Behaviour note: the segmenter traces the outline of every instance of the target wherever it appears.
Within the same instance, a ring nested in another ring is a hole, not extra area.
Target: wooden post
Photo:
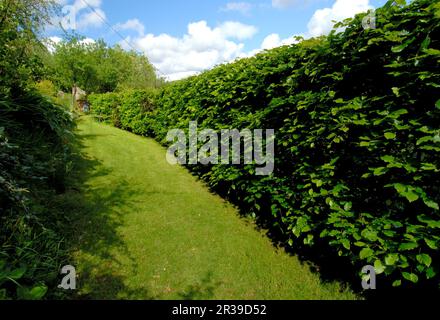
[[[77,88],[75,83],[72,89],[72,110],[75,110],[76,94]]]

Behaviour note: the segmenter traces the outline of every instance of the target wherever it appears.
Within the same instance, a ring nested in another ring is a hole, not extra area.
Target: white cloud
[[[246,25],[239,22],[228,21],[228,22],[223,23],[220,27],[215,29],[214,31],[217,31],[221,33],[225,38],[234,38],[240,40],[250,39],[251,38],[257,33],[258,29],[255,27],[250,25]]]
[[[115,26],[114,28],[119,31],[129,30],[133,30],[137,32],[139,36],[142,36],[144,34],[145,30],[145,28],[143,24],[137,19],[131,19],[122,24],[120,23],[116,25]]]
[[[226,4],[227,5],[219,10],[224,11],[235,11],[239,12],[244,15],[249,15],[250,12],[252,8],[253,7],[251,3],[247,2],[230,2]]]
[[[263,41],[261,45],[261,49],[266,50],[272,49],[280,46],[289,45],[293,44],[298,42],[295,38],[294,36],[284,39],[281,39],[279,35],[275,33],[268,35]]]
[[[275,33],[271,34],[264,39],[261,45],[261,48],[264,49],[269,49],[277,47],[280,44],[281,40],[279,35]]]
[[[96,43],[96,41],[94,39],[90,38],[86,38],[78,42],[85,45],[88,45]]]
[[[53,53],[55,50],[56,45],[60,43],[62,40],[63,39],[57,36],[53,36],[48,38],[44,40],[43,39],[43,43],[49,51],[49,52]]]
[[[253,26],[247,25],[237,22],[226,22],[214,28],[210,27],[205,20],[188,24],[187,34],[180,38],[164,34],[157,35],[149,34],[131,41],[131,38],[125,39],[144,52],[153,64],[164,74],[171,80],[181,79],[190,75],[196,74],[204,70],[209,69],[218,64],[231,61],[244,55],[244,44],[239,41],[251,38],[257,33],[257,29]],[[120,44],[124,47],[124,41]]]
[[[347,18],[354,17],[357,13],[364,12],[375,8],[369,4],[369,0],[336,0],[331,8],[324,8],[316,11],[308,23],[308,30],[306,34],[300,35],[304,38],[314,37],[328,34],[333,28],[335,21],[341,21]],[[286,39],[281,39],[279,35],[274,33],[267,36],[263,41],[260,49],[270,49],[284,45],[296,43],[294,36]],[[296,0],[272,0],[273,6],[280,8],[284,8],[294,4],[298,1]],[[253,53],[260,52],[261,50],[254,50]],[[315,0],[305,0],[310,2]]]
[[[298,42],[294,36],[285,39],[281,39],[280,35],[276,33],[274,33],[265,37],[260,46],[260,48],[255,49],[245,53],[240,54],[240,58],[251,57],[266,50],[269,50],[281,46],[294,44]]]
[[[98,28],[102,26],[106,17],[104,11],[98,8],[95,8],[94,11],[91,11],[83,14],[78,17],[76,24],[77,29],[82,30],[84,30],[91,27],[96,27]]]
[[[341,21],[347,18],[353,17],[356,13],[364,12],[374,8],[370,5],[369,0],[335,0],[335,2],[331,8],[324,8],[316,11],[308,23],[308,31],[306,34],[298,35],[307,38],[328,34],[332,30],[335,23],[334,21]],[[253,55],[259,52],[277,47],[296,43],[295,36],[289,38],[283,39],[276,32],[267,36],[263,41],[260,49],[257,49],[250,52],[249,55]],[[273,0],[272,3],[274,7],[281,8],[285,8],[295,4],[298,0]],[[305,0],[311,3],[312,0]]]
[[[106,16],[105,12],[100,8],[102,4],[102,0],[87,0],[87,2],[83,0],[76,0],[72,1],[66,0],[56,0],[56,2],[62,6],[61,15],[52,19],[52,25],[61,25],[65,30],[76,29],[83,31],[91,27],[101,27],[104,23]]]
[[[347,18],[353,17],[356,13],[364,12],[374,8],[369,4],[369,0],[337,0],[331,8],[326,8],[320,9],[316,11],[308,24],[308,31],[309,35],[313,37],[318,36],[329,33],[332,29],[334,25],[334,21],[341,21]]]
[[[64,40],[60,37],[56,36],[52,36],[43,40],[43,43],[49,51],[49,52],[53,53],[55,50],[56,45],[57,45],[63,41]],[[78,42],[85,45],[93,44],[97,42],[94,39],[90,38],[85,38],[82,40]]]

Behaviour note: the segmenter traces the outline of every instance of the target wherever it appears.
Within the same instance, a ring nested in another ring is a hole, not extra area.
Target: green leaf
[[[417,283],[418,281],[419,280],[417,275],[413,273],[403,272],[402,274],[405,279],[414,283]]]
[[[321,187],[323,185],[323,181],[321,180],[314,180],[312,181],[318,188]]]
[[[397,287],[401,286],[402,282],[401,280],[398,280],[394,281],[392,285],[393,287]]]
[[[416,218],[421,222],[426,224],[431,228],[440,228],[440,221],[433,220],[428,217],[425,215],[420,215]]]
[[[388,132],[384,134],[385,138],[388,140],[392,140],[396,138],[396,134],[391,132]]]
[[[350,250],[351,246],[350,245],[350,241],[348,239],[344,239],[342,240],[341,241],[341,242],[345,249],[346,248],[348,250]]]
[[[361,250],[360,255],[360,259],[364,260],[373,256],[374,252],[372,249],[369,248],[365,248]]]
[[[43,298],[47,292],[48,288],[44,285],[39,285],[35,286],[31,289],[24,287],[18,287],[17,290],[17,295],[19,299],[26,300],[39,300]]]
[[[350,211],[352,208],[352,202],[347,202],[344,206],[344,210],[346,211]]]
[[[423,50],[428,49],[429,46],[431,42],[431,39],[429,35],[428,35],[422,43],[421,48]]]
[[[378,237],[377,234],[377,232],[369,229],[366,229],[361,232],[362,237],[363,237],[368,240],[372,242],[376,241]]]
[[[392,156],[389,155],[381,157],[382,160],[387,163],[391,163],[395,162],[395,158]]]
[[[408,191],[401,194],[406,197],[409,202],[411,203],[418,200],[419,198],[419,196],[415,193],[412,191]]]
[[[434,250],[437,250],[438,248],[436,244],[436,241],[425,238],[424,240],[425,242],[428,246],[429,247]]]
[[[440,98],[436,103],[436,105],[435,105],[437,109],[440,109]]]
[[[425,266],[430,267],[430,266],[432,262],[432,258],[427,254],[420,254],[416,256],[418,262],[425,265]]]
[[[405,49],[412,43],[416,40],[416,37],[414,37],[406,41],[402,44],[398,46],[392,47],[392,49],[391,49],[393,53],[400,53]]]
[[[406,109],[402,109],[398,110],[394,112],[393,112],[388,116],[393,119],[397,119],[400,118],[401,115],[408,114],[408,110]]]
[[[404,193],[407,189],[408,188],[404,185],[399,183],[395,183],[397,184],[394,184],[394,187],[399,194],[400,194]]]
[[[427,279],[431,279],[436,276],[436,274],[435,270],[431,267],[432,268],[428,268],[426,271],[426,277]]]
[[[423,51],[429,55],[439,56],[440,54],[440,50],[435,49],[432,48],[426,49]]]
[[[384,167],[377,167],[379,168],[375,168],[373,171],[374,176],[379,176],[384,175],[387,171],[388,173],[388,169]]]
[[[18,280],[22,278],[22,277],[25,273],[26,272],[26,268],[25,267],[21,267],[21,268],[16,269],[8,273],[7,277],[14,280]]]
[[[34,299],[38,300],[43,298],[47,292],[48,289],[47,286],[43,285],[39,285],[32,288],[30,292],[30,296]]]
[[[409,242],[407,243],[403,243],[399,246],[399,250],[404,251],[412,250],[418,247],[419,246],[417,242]]]
[[[398,254],[388,254],[385,258],[385,264],[389,266],[393,266],[394,265],[399,261],[399,257]]]
[[[380,260],[376,260],[374,264],[375,272],[378,274],[380,274],[384,272],[385,271],[385,267]]]
[[[424,200],[424,202],[426,205],[427,206],[430,208],[437,210],[439,210],[439,204],[431,200]]]
[[[310,234],[309,235],[308,233],[307,238],[304,239],[304,243],[305,245],[309,245],[313,244],[314,235]]]
[[[426,142],[432,141],[432,137],[430,136],[427,136],[423,137],[417,140],[416,144],[419,145],[420,145]]]

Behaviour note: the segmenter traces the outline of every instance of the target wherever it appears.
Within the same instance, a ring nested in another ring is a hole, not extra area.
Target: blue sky
[[[171,79],[178,79],[210,68],[217,64],[254,54],[260,50],[291,43],[294,35],[309,37],[327,33],[331,28],[332,20],[340,20],[382,5],[386,0],[222,0],[57,0],[64,8],[62,23],[67,29],[74,29],[91,41],[101,38],[111,45],[119,43],[125,48],[133,48],[146,54],[150,60],[161,72]],[[62,34],[58,29],[51,27],[45,34],[56,42]]]

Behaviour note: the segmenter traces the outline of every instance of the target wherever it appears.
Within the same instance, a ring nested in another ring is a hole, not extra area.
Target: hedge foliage
[[[200,75],[170,84],[159,93],[154,111],[141,109],[146,97],[132,93],[118,101],[112,94],[92,98],[92,111],[108,119],[117,110],[122,127],[143,134],[150,133],[164,144],[167,131],[174,128],[187,129],[190,121],[198,121],[199,130],[206,128],[217,130],[228,128],[274,128],[276,132],[276,161],[274,174],[267,177],[254,176],[255,166],[198,165],[189,167],[218,191],[240,205],[244,212],[269,219],[272,228],[279,231],[287,246],[323,248],[330,254],[347,257],[359,271],[366,264],[374,265],[378,274],[394,286],[412,286],[416,283],[439,286],[440,258],[440,173],[440,2],[431,0],[416,0],[407,5],[400,1],[390,1],[376,12],[376,29],[363,29],[362,24],[363,14],[339,24],[330,36],[302,41],[295,45],[276,48],[253,57],[217,67]]]
[[[88,99],[93,109],[92,113],[98,116],[98,120],[132,132],[141,135],[152,135],[152,119],[151,115],[154,108],[157,94],[156,89],[150,89],[148,90],[131,90],[119,93],[95,94],[89,96]]]

